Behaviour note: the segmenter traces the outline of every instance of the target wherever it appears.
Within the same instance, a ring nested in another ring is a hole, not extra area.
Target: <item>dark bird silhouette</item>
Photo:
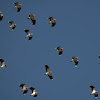
[[[48,75],[51,80],[53,80],[53,77],[51,73],[53,72],[49,71],[49,68],[47,64],[45,64],[46,71],[47,72],[43,74],[46,75]]]

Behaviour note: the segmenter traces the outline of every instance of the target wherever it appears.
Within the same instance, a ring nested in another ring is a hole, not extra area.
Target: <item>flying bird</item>
[[[3,68],[7,66],[5,63],[6,62],[2,59],[0,59],[1,63],[0,69],[1,68]]]
[[[9,21],[7,22],[11,24],[12,25],[8,28],[12,28],[12,30],[14,30],[16,26],[16,23],[15,25],[13,21]]]
[[[26,29],[23,30],[28,34],[24,37],[26,38],[29,37],[28,41],[30,41],[31,40],[33,36],[31,32],[30,34],[30,31]]]
[[[28,90],[28,86],[27,88],[25,84],[18,84],[20,85],[18,86],[23,88],[19,91],[24,91],[23,93],[25,96]]]
[[[62,49],[59,45],[57,48],[54,48],[58,50],[55,52],[59,52],[59,55],[60,57],[63,52],[63,47]]]
[[[36,23],[36,19],[33,17],[36,15],[32,14],[29,14],[29,17],[26,19],[31,19],[32,23],[32,25],[35,25]]]
[[[75,63],[75,67],[77,67],[79,60],[76,60],[79,58],[75,56],[73,56],[71,62],[74,61]]]
[[[52,26],[50,27],[54,27],[56,24],[55,20],[56,21],[57,20],[52,18],[54,17],[48,17],[50,18],[46,18],[51,20],[50,21],[48,24],[52,23]]]
[[[0,10],[0,22],[3,18],[3,13],[2,15]]]
[[[97,92],[99,91],[96,91],[94,86],[90,85],[91,90],[92,88],[92,93],[89,93],[91,94],[89,95],[94,94],[96,99],[98,97],[98,93]]]
[[[37,97],[38,93],[39,92],[34,92],[37,90],[35,88],[31,87],[30,86],[30,90],[32,90],[32,94],[29,95],[32,96]]]
[[[17,1],[16,3],[12,3],[16,5],[15,6],[14,8],[17,8],[17,12],[19,12],[21,9],[21,3],[20,5]]]
[[[53,80],[53,76],[50,74],[53,72],[49,71],[49,68],[47,64],[45,64],[46,71],[47,72],[43,74],[46,75],[48,75],[51,80]]]

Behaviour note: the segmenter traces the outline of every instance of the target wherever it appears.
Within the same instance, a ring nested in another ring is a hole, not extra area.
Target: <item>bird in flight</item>
[[[29,14],[29,17],[26,19],[31,19],[32,23],[32,25],[35,25],[36,23],[36,19],[33,17],[36,15],[32,14]]]
[[[75,56],[73,56],[71,62],[74,61],[75,63],[75,67],[77,67],[79,60],[76,60],[79,58]]]
[[[27,88],[25,84],[18,84],[20,85],[18,86],[23,88],[19,91],[24,91],[23,93],[25,96],[28,90],[28,86]]]
[[[23,30],[28,34],[24,37],[26,38],[29,37],[28,41],[30,41],[31,40],[33,36],[31,32],[30,34],[30,31],[26,29]]]
[[[89,95],[94,94],[96,99],[98,97],[98,93],[97,92],[99,91],[96,91],[94,86],[92,85],[90,85],[91,90],[92,88],[92,93],[89,93],[91,94]]]
[[[54,48],[58,50],[55,52],[59,52],[59,54],[58,54],[60,57],[63,52],[63,47],[62,49],[59,45],[57,48]]]
[[[19,12],[21,9],[21,3],[20,5],[17,1],[16,3],[12,3],[16,5],[15,6],[14,8],[17,8],[17,12]]]
[[[57,20],[52,18],[54,17],[48,17],[50,18],[46,18],[51,20],[50,21],[48,24],[52,23],[52,26],[50,27],[54,27],[56,24],[55,20],[56,21]]]
[[[0,10],[0,22],[3,18],[3,13],[2,15]]]
[[[12,30],[14,30],[16,26],[16,23],[15,25],[13,21],[9,21],[7,22],[11,24],[12,25],[8,28],[12,28]]]
[[[2,59],[0,59],[1,63],[0,69],[1,68],[3,68],[7,66],[5,63],[6,62]]]
[[[46,73],[44,73],[44,75],[48,75],[51,80],[53,80],[53,77],[51,73],[52,73],[49,69],[48,65],[46,64],[45,63]]]
[[[31,87],[30,86],[30,90],[32,90],[32,94],[29,95],[32,96],[37,97],[38,93],[39,92],[34,92],[37,90],[35,88]]]

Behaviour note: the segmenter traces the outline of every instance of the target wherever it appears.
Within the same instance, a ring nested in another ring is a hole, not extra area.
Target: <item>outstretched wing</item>
[[[93,90],[91,91],[95,90],[95,87],[91,85],[90,84],[90,88]]]
[[[2,65],[6,64],[4,63],[6,62],[2,59],[0,59]]]
[[[30,33],[30,31],[26,29],[23,30],[28,34]]]
[[[32,90],[32,93],[35,92],[35,88],[31,87],[30,86],[30,90]]]
[[[49,68],[47,64],[45,64],[46,72],[49,72]]]
[[[53,19],[53,17],[51,17],[47,18],[50,19],[51,22]]]
[[[53,80],[53,76],[50,74],[48,75],[51,80]]]

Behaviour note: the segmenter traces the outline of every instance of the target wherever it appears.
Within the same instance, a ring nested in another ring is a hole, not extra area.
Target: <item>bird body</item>
[[[28,86],[27,88],[25,84],[19,84],[19,87],[22,87],[21,91],[25,91],[23,92],[24,96],[27,92],[28,90]]]
[[[54,48],[58,50],[55,52],[59,52],[59,55],[60,57],[63,52],[63,47],[62,49],[59,45],[57,48]]]
[[[96,99],[98,97],[98,93],[97,92],[99,91],[96,91],[94,86],[90,85],[91,90],[92,88],[92,93],[89,93],[91,94],[89,95],[94,94]]]
[[[16,23],[15,25],[13,21],[9,21],[7,22],[11,24],[12,25],[8,27],[11,28],[13,29],[11,30],[14,30],[16,26]]]
[[[16,5],[15,6],[14,8],[17,8],[17,12],[19,12],[21,9],[21,3],[20,5],[17,1],[16,3],[12,3]]]
[[[76,60],[79,58],[75,56],[73,56],[71,62],[74,61],[75,63],[75,67],[77,67],[79,60]]]
[[[52,18],[54,17],[50,17],[46,19],[50,19],[50,22],[49,20],[48,24],[52,23],[52,26],[50,27],[54,27],[56,24],[55,20],[56,21],[57,20]]]
[[[47,64],[45,64],[46,71],[47,72],[43,74],[46,75],[48,75],[51,80],[53,80],[53,77],[51,73],[53,72],[49,71],[49,68]]]
[[[37,97],[38,93],[39,92],[34,92],[36,91],[35,88],[31,87],[30,86],[30,90],[32,90],[32,94],[29,95],[32,96]]]
[[[33,36],[31,32],[30,34],[30,31],[26,29],[23,30],[28,34],[24,37],[27,38],[25,37],[29,37],[28,41],[30,41],[31,40]]]
[[[36,23],[36,19],[33,17],[36,15],[32,14],[29,14],[29,17],[26,19],[31,19],[32,23],[32,25],[35,25]]]
[[[6,62],[2,59],[0,59],[1,63],[0,69],[1,68],[3,68],[7,66],[5,63]]]

